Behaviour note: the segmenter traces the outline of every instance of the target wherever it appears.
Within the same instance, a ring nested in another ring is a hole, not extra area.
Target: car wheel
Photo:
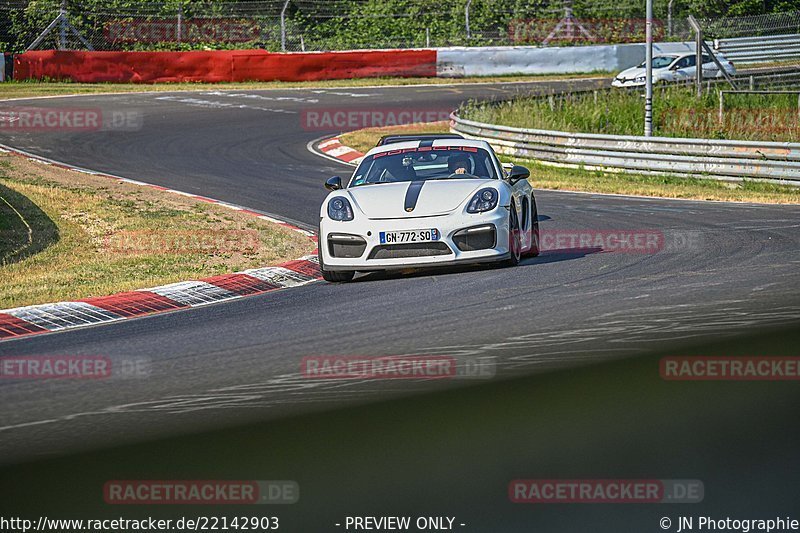
[[[352,280],[355,274],[355,271],[325,271],[321,252],[318,248],[318,258],[321,275],[325,281],[334,283],[339,282],[347,282]]]
[[[505,266],[516,266],[519,262],[521,258],[521,243],[519,222],[515,206],[512,204],[510,209],[509,220],[509,228],[508,232],[509,236],[509,248],[510,256],[504,263]]]
[[[525,253],[523,257],[537,257],[540,252],[540,233],[538,219],[538,210],[535,201],[532,195],[531,200],[531,219],[531,236],[532,242],[530,250]]]

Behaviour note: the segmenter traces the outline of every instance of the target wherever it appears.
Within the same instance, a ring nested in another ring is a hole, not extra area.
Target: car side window
[[[487,175],[491,177],[494,177],[494,170],[493,172],[494,167],[491,159],[488,155],[484,158],[483,162],[484,166],[487,170]]]
[[[694,56],[688,56],[680,59],[675,63],[674,68],[677,69],[681,69],[686,68],[695,64],[694,60]]]

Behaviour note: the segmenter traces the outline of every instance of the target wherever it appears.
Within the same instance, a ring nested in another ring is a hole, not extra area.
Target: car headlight
[[[350,203],[345,197],[338,196],[331,199],[328,204],[328,215],[330,219],[338,221],[348,221],[353,220],[354,217],[352,208]]]
[[[638,76],[640,77],[636,77],[634,81],[636,83],[644,83],[646,79],[646,76]]]
[[[478,213],[490,211],[497,207],[499,196],[497,190],[493,188],[485,188],[480,190],[473,196],[468,205],[467,210],[468,213]]]

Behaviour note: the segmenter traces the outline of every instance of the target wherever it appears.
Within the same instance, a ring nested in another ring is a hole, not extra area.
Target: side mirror
[[[330,178],[325,182],[325,188],[331,191],[339,190],[343,188],[341,178],[338,176],[334,176]]]
[[[525,167],[517,165],[514,165],[511,170],[508,178],[511,185],[513,185],[519,181],[524,179],[528,179],[530,175],[530,171]]]

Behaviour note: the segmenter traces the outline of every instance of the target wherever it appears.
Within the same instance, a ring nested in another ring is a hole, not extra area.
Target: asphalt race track
[[[323,283],[191,310],[0,343],[0,355],[96,355],[149,361],[148,376],[100,383],[0,382],[4,408],[0,416],[0,462],[9,463],[294,415],[481,381],[391,382],[312,381],[297,374],[303,356],[433,354],[495,357],[498,377],[514,377],[558,367],[682,347],[800,322],[800,208],[635,198],[539,191],[537,195],[542,230],[654,230],[664,232],[664,247],[656,253],[615,253],[599,248],[578,252],[550,250],[514,269],[485,268],[370,277],[343,286]],[[144,119],[134,131],[9,133],[0,130],[0,143],[67,163],[224,200],[315,227],[325,179],[334,174],[347,175],[351,168],[309,153],[307,144],[331,131],[304,127],[304,112],[343,109],[448,109],[472,98],[506,98],[519,91],[559,91],[569,89],[565,82],[387,88],[151,93],[0,102],[0,110],[12,105],[101,108],[107,113],[136,112]]]

